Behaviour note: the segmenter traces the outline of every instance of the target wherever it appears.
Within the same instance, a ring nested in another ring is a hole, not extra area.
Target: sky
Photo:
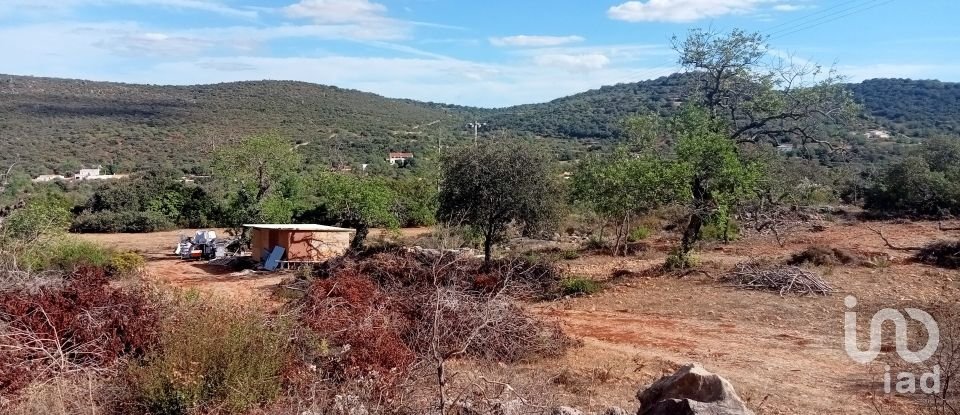
[[[490,107],[542,102],[605,85],[657,78],[678,70],[670,39],[696,27],[725,32],[736,27],[770,36],[770,54],[832,66],[851,81],[880,77],[895,77],[960,81],[960,32],[954,23],[960,14],[960,0],[495,0],[473,1],[457,0],[0,0],[0,73],[153,84],[193,84],[266,79],[306,81],[362,90],[399,98]]]

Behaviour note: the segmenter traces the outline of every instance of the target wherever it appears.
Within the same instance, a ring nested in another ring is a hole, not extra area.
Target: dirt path
[[[647,384],[681,364],[697,362],[729,378],[753,408],[762,405],[760,414],[853,414],[876,413],[871,402],[875,400],[886,407],[885,413],[910,413],[908,399],[873,397],[881,388],[882,370],[878,364],[863,366],[852,361],[843,350],[843,299],[848,293],[857,296],[867,314],[883,307],[901,308],[907,304],[929,304],[939,300],[960,299],[960,273],[905,262],[909,253],[887,249],[876,234],[862,226],[835,225],[820,232],[806,231],[794,233],[784,248],[773,243],[772,238],[755,237],[726,246],[709,247],[699,256],[711,274],[718,275],[739,261],[764,257],[780,260],[812,244],[821,244],[867,255],[885,254],[892,258],[892,264],[883,270],[859,266],[816,267],[839,292],[830,297],[783,298],[774,293],[749,292],[726,287],[703,276],[679,278],[628,278],[599,295],[533,306],[540,314],[559,319],[570,334],[583,338],[585,347],[573,352],[565,364],[584,373],[612,367],[620,374],[616,380],[595,391],[598,410],[604,402],[618,402],[628,408],[636,407],[632,397],[638,387]],[[664,252],[652,252],[640,258],[620,259],[588,256],[566,263],[571,272],[604,281],[615,270],[642,271],[663,261]],[[946,236],[932,223],[913,223],[903,225],[883,224],[888,239],[904,245],[918,245]]]

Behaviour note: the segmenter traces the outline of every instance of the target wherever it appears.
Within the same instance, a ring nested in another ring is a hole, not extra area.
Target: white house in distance
[[[129,177],[129,174],[117,174],[105,175],[101,174],[102,166],[97,166],[96,168],[86,169],[80,169],[78,173],[70,177],[66,177],[62,175],[41,175],[31,180],[34,182],[48,182],[56,180],[75,180],[79,181],[84,180],[102,180],[121,179]]]
[[[96,168],[88,169],[80,169],[78,173],[74,177],[74,179],[79,180],[84,180],[101,176],[101,172],[102,166],[98,165]]]
[[[408,159],[414,158],[414,154],[407,152],[389,152],[387,160],[392,166],[399,162],[402,166]]]
[[[887,131],[878,129],[872,129],[874,130],[869,130],[864,133],[864,136],[868,139],[887,139],[891,138],[891,134]]]

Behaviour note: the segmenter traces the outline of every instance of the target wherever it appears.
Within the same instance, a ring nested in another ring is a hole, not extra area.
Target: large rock
[[[736,393],[731,383],[725,379],[706,370],[697,363],[684,366],[672,375],[661,378],[645,390],[638,391],[637,398],[640,402],[640,408],[637,415],[755,415],[752,411],[748,409],[742,400]]]

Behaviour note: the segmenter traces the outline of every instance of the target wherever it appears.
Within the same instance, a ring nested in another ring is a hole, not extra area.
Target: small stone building
[[[259,262],[265,260],[272,250],[277,246],[283,247],[285,251],[281,258],[281,262],[294,263],[300,263],[319,262],[342,255],[349,249],[354,230],[352,229],[313,224],[246,224],[245,227],[251,229],[251,241],[252,259]]]

